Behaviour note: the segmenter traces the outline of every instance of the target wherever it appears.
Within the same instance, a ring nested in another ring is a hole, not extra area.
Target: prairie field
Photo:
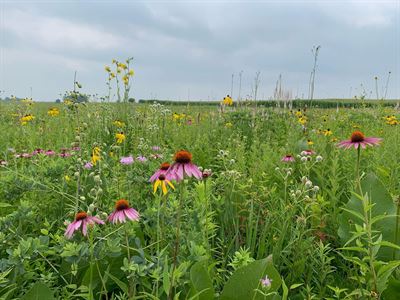
[[[194,299],[203,300],[292,299],[400,299],[400,146],[400,113],[394,103],[348,101],[346,105],[325,105],[305,101],[287,106],[226,103],[221,105],[175,104],[158,102],[132,103],[80,103],[73,101],[42,103],[26,100],[0,102],[0,299]]]

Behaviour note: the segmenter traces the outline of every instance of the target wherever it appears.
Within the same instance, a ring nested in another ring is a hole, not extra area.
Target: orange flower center
[[[121,199],[117,201],[115,205],[117,211],[118,209],[118,211],[123,210],[129,208],[129,204],[127,200],[123,199]]]
[[[87,213],[85,212],[80,212],[76,214],[76,216],[75,220],[77,221],[82,220],[87,218]]]
[[[181,150],[176,153],[174,158],[175,162],[180,163],[190,163],[192,159],[192,154],[190,152],[183,150]]]
[[[161,164],[160,169],[160,170],[164,170],[165,171],[169,169],[170,165],[168,162],[165,162]]]
[[[360,131],[354,131],[351,136],[351,141],[352,143],[363,142],[365,138],[364,134]]]

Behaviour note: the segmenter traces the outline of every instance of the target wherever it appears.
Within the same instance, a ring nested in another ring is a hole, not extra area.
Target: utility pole
[[[242,77],[243,71],[242,69],[239,73],[239,85],[238,98],[239,103],[241,100],[241,89]]]
[[[231,82],[231,90],[230,97],[233,98],[233,87],[234,73],[232,73]]]

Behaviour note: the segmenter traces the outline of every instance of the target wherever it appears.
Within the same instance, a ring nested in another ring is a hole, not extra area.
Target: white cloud
[[[2,24],[1,30],[9,31],[28,43],[33,43],[48,49],[58,49],[62,48],[71,49],[87,49],[105,50],[117,47],[124,43],[124,39],[111,33],[105,31],[89,25],[82,23],[71,22],[65,19],[40,15],[36,15],[30,14],[21,10],[8,10],[4,16],[5,20]]]

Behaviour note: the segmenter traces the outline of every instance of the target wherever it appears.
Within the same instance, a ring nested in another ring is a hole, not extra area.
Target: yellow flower
[[[105,66],[105,71],[109,73],[111,72],[111,68],[109,66]]]
[[[302,113],[300,109],[298,109],[295,114],[297,117],[301,117],[302,115]]]
[[[134,71],[132,68],[129,72],[130,77],[131,76],[134,76]]]
[[[120,127],[120,128],[125,127],[125,123],[119,120],[115,120],[113,123],[115,126]]]
[[[298,122],[302,125],[305,125],[307,122],[307,117],[306,116],[302,116],[298,118]]]
[[[35,117],[31,114],[28,114],[20,118],[20,121],[22,125],[26,125],[29,122],[33,120],[34,120]]]
[[[168,193],[167,184],[174,190],[175,190],[175,188],[173,184],[167,179],[166,179],[165,175],[161,174],[158,178],[154,183],[153,188],[153,193],[157,193],[156,192],[158,188],[158,187],[162,187],[161,188],[163,195],[166,195]]]
[[[60,113],[59,109],[57,108],[50,108],[47,113],[49,114],[47,115],[54,117],[59,115]]]
[[[386,121],[386,124],[391,125],[396,125],[400,124],[400,123],[397,119],[396,116],[393,115],[385,117]]]
[[[110,75],[110,77],[111,79],[116,77],[115,73],[111,72]]]
[[[70,182],[71,179],[70,178],[68,175],[65,175],[64,178],[66,182]]]
[[[98,147],[94,147],[92,151],[91,160],[91,161],[93,165],[96,165],[98,161],[100,161],[101,156],[100,155],[100,148]]]
[[[310,146],[314,144],[314,142],[310,139],[308,139],[307,142],[308,145]]]
[[[116,136],[117,143],[120,144],[126,139],[126,137],[123,132],[118,132],[120,133],[116,133],[115,138]]]
[[[233,105],[233,101],[231,97],[228,95],[225,97],[224,97],[223,101],[222,101],[224,105],[232,106]]]
[[[328,130],[325,130],[322,132],[324,136],[329,136],[333,134],[331,130],[330,129],[326,129]]]
[[[123,69],[127,69],[127,68],[126,64],[122,63],[117,63],[117,67]]]
[[[122,79],[125,85],[128,85],[129,81],[129,76],[128,75],[124,75]]]

